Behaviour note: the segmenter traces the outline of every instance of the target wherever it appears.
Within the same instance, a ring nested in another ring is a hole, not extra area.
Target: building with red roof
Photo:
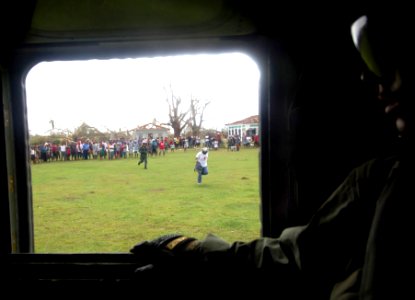
[[[259,135],[259,115],[254,115],[247,118],[237,121],[231,123],[225,124],[227,130],[228,136],[235,136],[244,137],[242,136],[252,137],[256,135]]]

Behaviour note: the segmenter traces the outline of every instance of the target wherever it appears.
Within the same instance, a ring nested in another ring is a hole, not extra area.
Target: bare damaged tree
[[[188,119],[186,119],[187,116],[189,111],[183,112],[182,113],[179,109],[181,102],[182,101],[180,97],[176,97],[173,92],[173,91],[170,85],[170,90],[171,94],[170,99],[168,97],[166,100],[169,106],[169,118],[171,126],[172,127],[174,132],[174,136],[177,137],[181,136],[181,133],[188,123]]]
[[[199,136],[203,121],[204,112],[207,106],[210,102],[206,102],[203,104],[197,99],[192,97],[191,99],[190,106],[190,123],[189,121],[192,131],[192,135],[195,136]]]

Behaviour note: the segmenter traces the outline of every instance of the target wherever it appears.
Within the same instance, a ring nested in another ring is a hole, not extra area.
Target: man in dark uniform
[[[140,157],[139,162],[138,160],[138,165],[141,165],[139,164],[144,163],[144,169],[147,169],[148,151],[148,149],[147,140],[143,140],[142,144],[139,149]]]
[[[192,261],[194,265],[214,266],[209,270],[222,269],[248,270],[274,278],[272,289],[282,295],[295,298],[299,290],[304,289],[308,299],[405,299],[414,298],[412,288],[414,247],[411,238],[414,234],[412,220],[415,182],[413,174],[415,169],[413,139],[415,115],[415,68],[412,36],[410,32],[413,28],[405,24],[406,19],[391,15],[367,15],[358,18],[351,27],[353,40],[367,67],[376,91],[377,96],[396,131],[399,140],[393,153],[385,157],[372,160],[353,170],[350,174],[313,216],[307,225],[288,228],[277,238],[261,238],[248,242],[235,242],[230,244],[213,235],[209,235],[202,241],[180,235],[166,235],[154,240],[139,243],[130,251],[141,256],[146,263],[139,271],[147,271],[166,263],[165,257],[183,262]],[[282,299],[277,294],[274,299]]]

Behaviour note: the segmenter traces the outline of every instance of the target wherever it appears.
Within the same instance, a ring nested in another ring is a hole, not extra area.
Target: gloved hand
[[[143,266],[138,268],[136,272],[152,271],[155,267],[163,268],[170,267],[175,264],[190,264],[193,259],[197,256],[199,241],[194,238],[188,237],[178,234],[167,234],[153,240],[140,242],[129,251],[139,256],[140,261],[142,262]]]

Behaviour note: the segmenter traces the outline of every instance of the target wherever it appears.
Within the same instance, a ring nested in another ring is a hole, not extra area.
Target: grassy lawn
[[[246,241],[260,236],[259,207],[260,203],[259,190],[258,149],[243,149],[238,152],[229,152],[223,149],[209,152],[209,175],[203,177],[202,186],[196,183],[197,173],[193,172],[196,150],[191,149],[185,152],[177,150],[160,157],[149,157],[148,170],[136,164],[138,159],[98,160],[55,162],[32,165],[32,173],[35,243],[35,253],[92,252],[128,252],[131,247],[140,241],[154,238],[167,233],[180,233],[202,239],[207,233],[213,233],[229,241],[241,240]]]

